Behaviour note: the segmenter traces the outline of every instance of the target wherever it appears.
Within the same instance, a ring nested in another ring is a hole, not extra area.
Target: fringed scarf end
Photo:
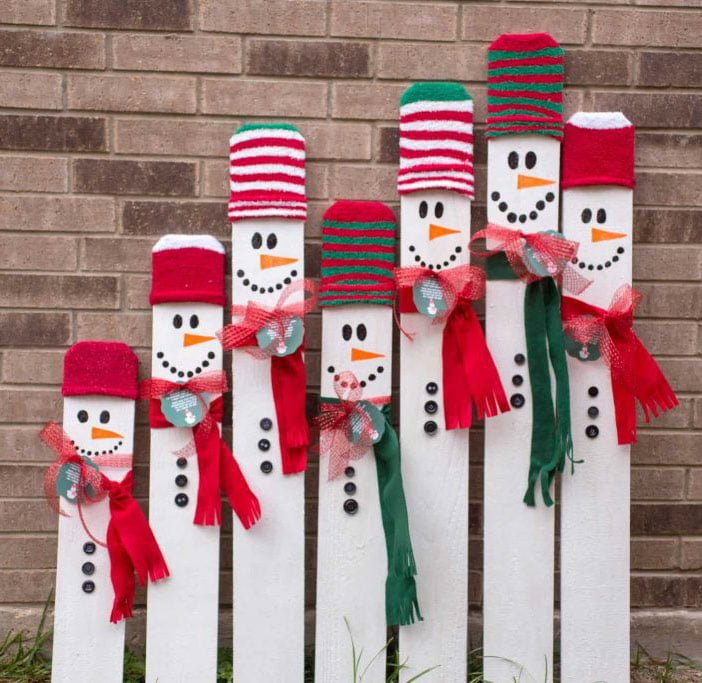
[[[399,625],[408,625],[423,620],[419,607],[417,595],[416,582],[414,576],[400,575],[388,575],[386,582],[386,620],[388,626]]]

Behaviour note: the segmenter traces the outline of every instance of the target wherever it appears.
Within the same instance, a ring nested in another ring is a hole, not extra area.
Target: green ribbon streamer
[[[406,503],[402,481],[400,448],[397,435],[390,421],[390,404],[384,404],[381,409],[384,419],[384,432],[379,442],[373,446],[376,463],[381,514],[384,531],[388,564],[385,592],[386,625],[407,625],[422,619],[418,602],[415,578],[417,571],[411,541]],[[322,397],[320,403],[340,403],[339,399]]]
[[[567,459],[574,463],[570,415],[569,382],[560,309],[560,293],[552,277],[545,277],[526,286],[524,305],[528,368],[532,395],[532,431],[530,461],[527,489],[523,500],[529,506],[535,506],[535,484],[540,480],[542,497],[547,506],[553,505],[550,488],[557,471],[563,472]],[[493,280],[518,279],[503,252],[487,257],[487,278]],[[555,378],[556,389],[555,404],[551,384],[551,370]]]

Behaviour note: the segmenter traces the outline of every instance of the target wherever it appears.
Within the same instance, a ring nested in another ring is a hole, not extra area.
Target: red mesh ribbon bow
[[[109,496],[110,518],[108,524],[105,544],[99,541],[86,529],[91,538],[107,548],[110,559],[110,573],[113,586],[114,597],[110,620],[114,623],[131,616],[136,587],[134,575],[135,571],[141,586],[149,579],[155,581],[169,576],[169,571],[157,542],[142,510],[132,495],[133,483],[133,470],[129,471],[120,483],[112,480],[98,470],[86,464],[83,459],[77,456],[68,436],[57,423],[49,422],[39,436],[58,456],[56,461],[49,466],[45,478],[45,494],[52,508],[61,514],[56,492],[56,479],[61,468],[66,464],[74,464],[80,467],[77,504],[79,512],[82,503],[93,504]],[[89,485],[96,494],[89,497],[85,494],[85,485]],[[81,520],[85,528],[85,523],[81,513]]]
[[[424,280],[434,279],[439,286],[448,309],[434,318],[434,324],[445,323],[442,336],[442,364],[444,408],[446,429],[470,428],[472,420],[472,405],[475,405],[479,419],[509,410],[509,405],[497,370],[484,338],[483,332],[471,303],[485,295],[485,275],[483,270],[468,264],[437,272],[426,268],[415,267],[395,268],[395,277],[399,291],[400,313],[417,313],[413,297],[413,288]]]
[[[152,428],[174,427],[161,413],[160,398],[174,391],[187,390],[196,395],[203,406],[204,414],[203,420],[192,428],[198,464],[199,482],[197,502],[194,519],[195,525],[221,525],[222,516],[220,490],[226,494],[232,508],[246,530],[254,525],[261,515],[259,501],[249,486],[230,450],[222,438],[216,424],[222,420],[222,401],[216,398],[207,406],[203,393],[220,394],[228,390],[224,371],[210,371],[181,384],[158,378],[146,379],[140,386],[140,397],[151,399],[150,410],[150,422]]]
[[[664,412],[679,404],[676,396],[656,362],[646,349],[633,330],[633,311],[642,296],[626,283],[616,291],[612,299],[609,309],[605,310],[570,297],[562,297],[562,316],[564,332],[579,343],[596,345],[610,370],[618,438],[620,445],[636,443],[636,426],[635,399],[639,401],[644,411],[646,422],[650,422],[650,413],[657,417],[659,411]]]
[[[310,442],[310,434],[305,412],[306,402],[306,375],[303,357],[304,342],[291,354],[283,356],[272,355],[258,348],[256,335],[264,326],[275,330],[280,344],[284,340],[286,331],[293,317],[303,318],[316,305],[316,291],[313,283],[308,280],[301,280],[291,284],[283,290],[275,308],[269,308],[251,301],[245,306],[232,306],[232,315],[236,317],[244,316],[239,322],[225,326],[219,335],[224,349],[229,350],[234,348],[253,347],[250,352],[257,358],[271,358],[271,383],[278,425],[283,475],[305,471],[307,462],[307,447]],[[293,303],[286,303],[291,296],[302,291],[303,300]]]
[[[525,233],[519,230],[488,223],[486,228],[475,233],[471,239],[469,247],[472,253],[478,256],[488,256],[504,251],[510,266],[518,278],[527,284],[537,281],[545,277],[551,277],[557,280],[563,289],[578,294],[585,290],[591,283],[570,266],[570,262],[577,255],[579,244],[548,232]],[[478,251],[471,246],[474,242],[483,239],[496,243],[494,248]]]
[[[363,409],[362,388],[353,373],[345,370],[334,379],[334,386],[339,402],[326,402],[322,399],[320,407],[321,413],[314,419],[320,430],[320,454],[329,456],[328,480],[334,479],[343,473],[349,462],[363,457],[369,450],[377,439],[376,430],[368,413]],[[389,403],[390,396],[373,399],[370,403],[377,405]],[[355,440],[350,439],[352,432],[358,435]]]

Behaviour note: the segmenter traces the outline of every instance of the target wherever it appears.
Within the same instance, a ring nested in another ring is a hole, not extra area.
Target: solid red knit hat
[[[223,306],[226,300],[224,279],[225,267],[225,252],[221,243],[210,235],[165,235],[154,245],[152,253],[152,287],[149,300],[152,305],[173,302],[196,302],[209,303]]]
[[[593,185],[620,185],[634,189],[634,128],[630,121],[620,112],[578,112],[571,117],[565,127],[563,150],[561,188],[566,189],[570,187]]]
[[[130,347],[121,342],[97,341],[81,341],[72,346],[64,355],[64,371],[62,389],[62,396],[93,395],[102,395],[126,398],[136,400],[138,393],[138,359]]]

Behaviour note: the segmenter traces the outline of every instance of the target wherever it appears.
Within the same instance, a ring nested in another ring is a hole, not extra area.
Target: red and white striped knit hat
[[[400,104],[400,167],[398,175],[398,192],[402,194],[433,189],[451,190],[466,195],[472,199],[474,195],[473,154],[473,101],[463,86],[456,83],[434,82],[415,83],[403,93]]]
[[[306,220],[305,173],[305,140],[296,127],[288,124],[246,124],[239,128],[230,139],[230,184],[231,190],[228,212],[230,221],[247,218],[278,217]]]

